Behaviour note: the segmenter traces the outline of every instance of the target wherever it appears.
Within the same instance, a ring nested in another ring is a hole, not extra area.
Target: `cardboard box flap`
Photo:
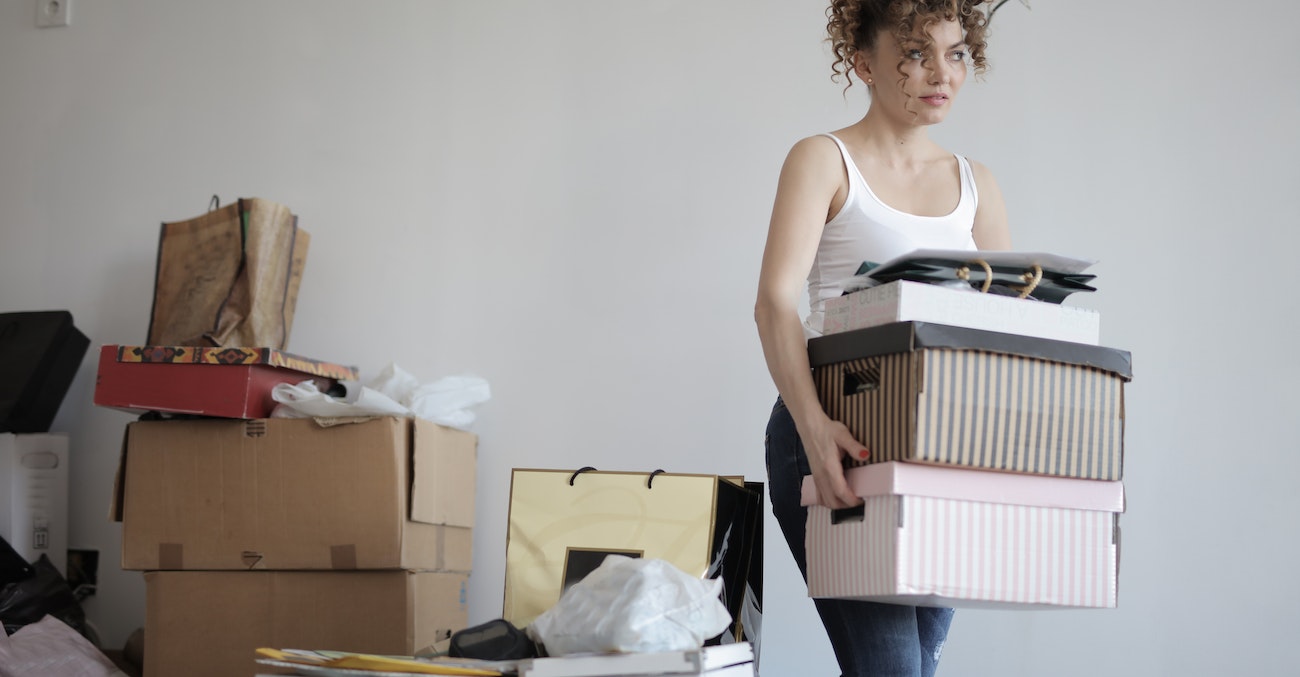
[[[443,426],[416,417],[411,424],[412,459],[410,497],[410,520],[429,524],[472,527],[474,522],[475,473],[477,438],[473,433]]]
[[[1125,510],[1122,482],[976,470],[897,462],[884,462],[846,470],[846,479],[856,495],[866,497],[890,494],[950,499],[999,504],[1101,511],[1119,513]],[[806,506],[819,504],[817,489],[810,475],[804,479],[800,502]]]
[[[123,517],[124,493],[125,489],[127,455],[128,447],[128,440],[130,432],[129,424],[124,431],[119,458],[119,463],[115,474],[112,498],[109,514],[110,521],[122,523]]]
[[[357,380],[359,376],[357,368],[298,356],[268,347],[139,346],[114,346],[117,361],[131,363],[175,363],[217,365],[253,365],[258,364],[287,369],[338,380]]]
[[[813,368],[860,358],[932,348],[968,349],[1023,356],[1068,364],[1095,368],[1116,374],[1126,380],[1132,380],[1131,352],[1111,348],[924,322],[901,322],[812,338],[808,343],[810,364]]]

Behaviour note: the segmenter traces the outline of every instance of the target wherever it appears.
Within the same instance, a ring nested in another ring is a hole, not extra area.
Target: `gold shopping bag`
[[[762,484],[713,475],[582,470],[514,469],[512,476],[506,552],[504,618],[521,628],[557,602],[562,592],[598,566],[608,554],[664,559],[692,576],[723,578],[723,601],[734,618],[730,635],[737,640],[756,641],[757,628],[744,628],[743,618],[756,619],[754,607],[742,613],[747,603],[756,608],[760,581],[748,582],[749,572],[762,572],[756,559],[761,559]]]

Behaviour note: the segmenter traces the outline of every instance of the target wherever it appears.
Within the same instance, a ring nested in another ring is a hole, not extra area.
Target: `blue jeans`
[[[953,613],[953,609],[909,606],[826,598],[813,600],[835,653],[843,677],[934,676]],[[807,509],[800,505],[800,487],[803,477],[810,474],[809,464],[792,417],[779,397],[767,426],[766,459],[772,509],[801,573],[807,579],[805,536]]]

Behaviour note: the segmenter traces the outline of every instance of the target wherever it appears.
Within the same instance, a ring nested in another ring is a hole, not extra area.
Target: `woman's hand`
[[[846,481],[841,458],[846,455],[855,460],[864,460],[869,457],[869,451],[855,439],[850,431],[843,423],[831,419],[823,414],[806,433],[801,431],[801,436],[821,505],[836,509],[851,507],[862,504],[862,499],[853,493]]]

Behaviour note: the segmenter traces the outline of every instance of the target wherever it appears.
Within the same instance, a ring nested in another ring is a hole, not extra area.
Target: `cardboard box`
[[[1113,607],[1117,604],[1119,536],[1118,515],[1125,508],[1122,483],[948,468],[893,462],[848,469],[846,476],[854,492],[866,501],[859,511],[835,511],[817,504],[816,489],[809,476],[803,484],[803,504],[808,506],[807,531],[808,590],[811,597],[833,597],[914,605],[1001,608],[1046,607]]]
[[[476,436],[422,420],[387,417],[323,428],[310,419],[145,421],[127,426],[113,516],[123,522],[122,568],[127,570],[262,569],[405,569],[469,571],[474,507]]]
[[[32,312],[0,313],[0,432],[29,433],[48,432],[67,391],[79,370],[90,340],[74,326],[71,314],[67,311],[38,311]]]
[[[931,284],[905,281],[898,281],[828,299],[824,305],[823,335],[905,321],[920,321],[1093,345],[1098,345],[1100,338],[1100,315],[1097,311],[1036,300],[982,293],[969,289],[953,289]]]
[[[1124,424],[1123,385],[1132,378],[1130,353],[1109,348],[919,322],[905,322],[813,338],[807,348],[820,401],[829,416],[844,423],[871,452],[870,463],[898,460],[1103,480],[1121,480]]]
[[[68,435],[55,433],[21,434],[0,433],[0,536],[10,543],[18,554],[29,562],[35,562],[43,553],[59,571],[66,575],[68,537]]]
[[[377,654],[411,655],[467,626],[466,574],[396,571],[306,572],[146,572],[145,650],[144,658],[145,677],[232,677],[257,675],[254,651],[259,647],[324,649]]]
[[[315,380],[323,392],[339,380],[354,380],[359,377],[356,368],[300,357],[269,348],[225,348],[104,345],[101,349],[94,400],[96,405],[137,413],[152,411],[220,417],[252,419],[269,417],[276,404],[270,394],[277,384]]]

